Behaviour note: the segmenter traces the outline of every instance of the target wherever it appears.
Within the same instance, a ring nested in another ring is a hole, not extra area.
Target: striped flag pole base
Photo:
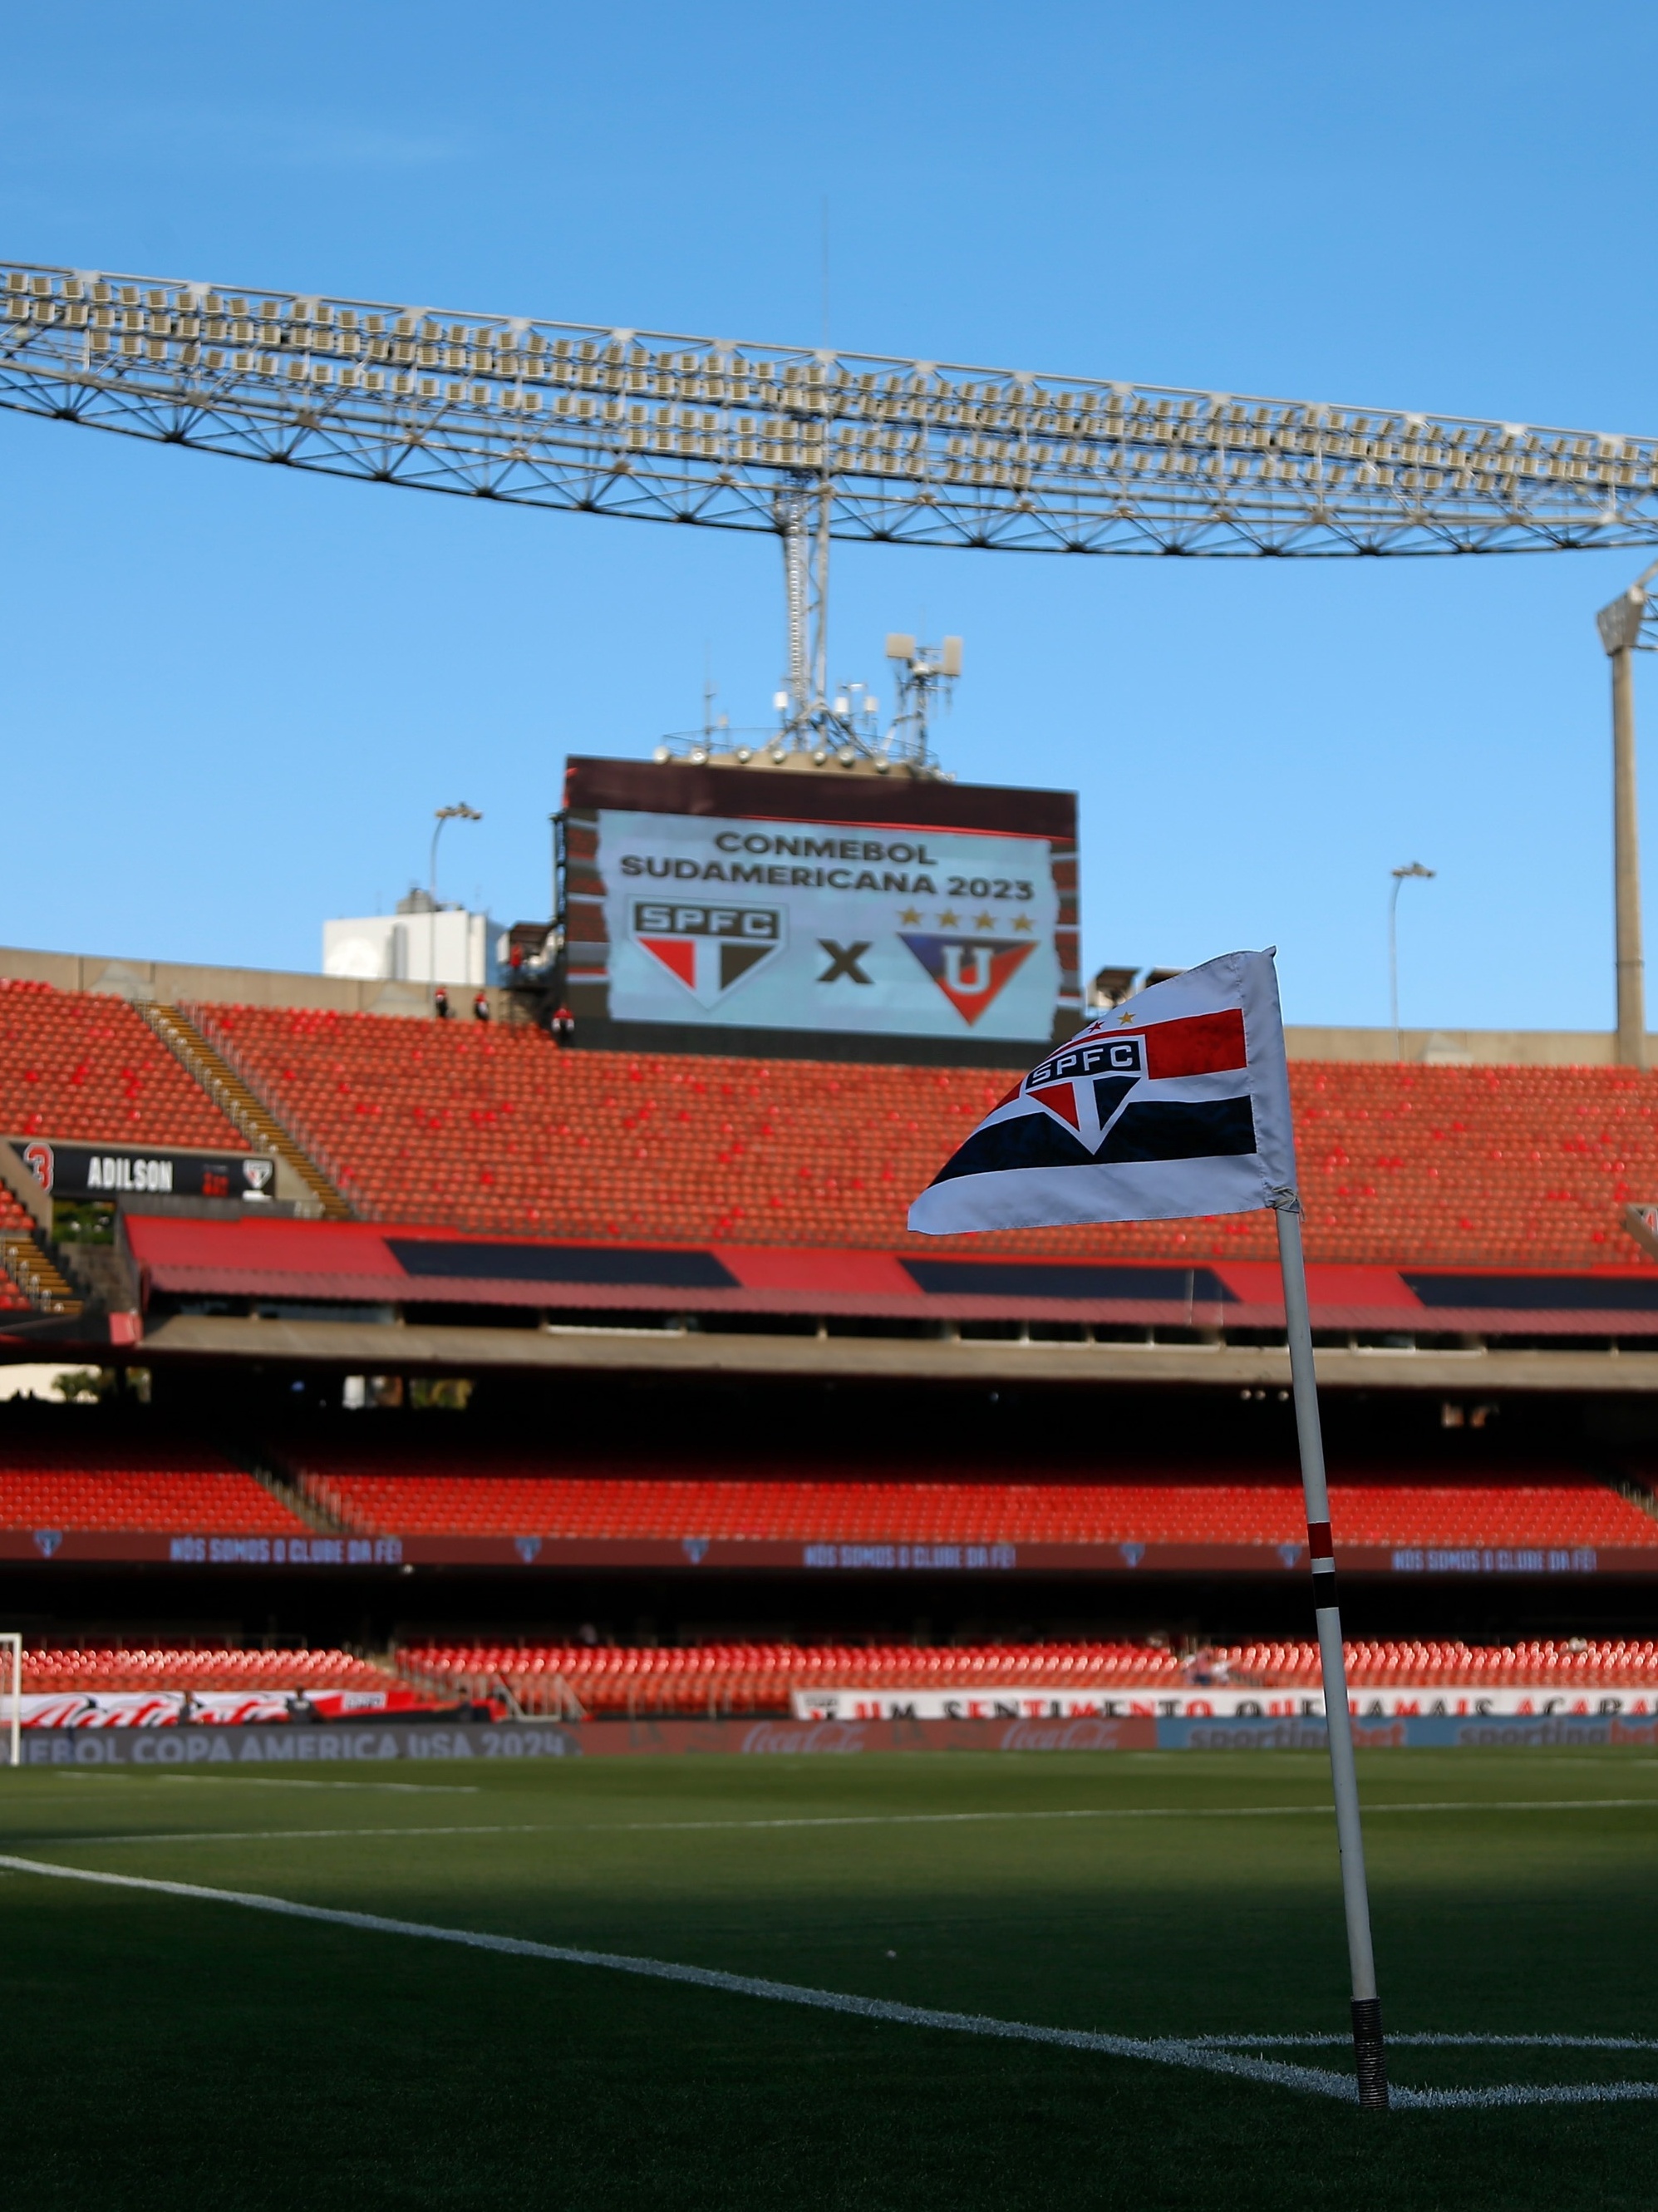
[[[1359,2103],[1362,2111],[1387,2111],[1389,2101],[1380,2000],[1374,1998],[1353,2000],[1351,2010]]]
[[[1288,1343],[1309,1534],[1309,1543],[1350,1962],[1352,2021],[1360,2109],[1386,2112],[1389,2105],[1380,2002],[1377,1995],[1348,1691],[1336,1590],[1336,1576],[1316,1389],[1297,1195],[1286,1188],[1272,1194],[1277,1218]]]

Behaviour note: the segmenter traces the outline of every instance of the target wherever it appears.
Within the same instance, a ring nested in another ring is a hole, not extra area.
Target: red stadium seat
[[[12,1234],[33,1236],[35,1227],[33,1218],[10,1189],[0,1183],[0,1235]]]
[[[1304,1510],[1299,1484],[1290,1472],[1240,1480],[1237,1468],[1114,1468],[1108,1480],[1062,1481],[902,1477],[872,1465],[827,1479],[790,1463],[763,1474],[707,1476],[659,1464],[623,1469],[605,1461],[552,1470],[545,1459],[499,1453],[459,1465],[445,1448],[397,1442],[377,1449],[367,1437],[360,1444],[308,1442],[294,1449],[307,1496],[345,1528],[367,1534],[489,1536],[600,1540],[686,1540],[914,1543],[1279,1545],[1304,1540]],[[1658,1547],[1658,1522],[1606,1484],[1570,1467],[1518,1468],[1503,1479],[1332,1474],[1332,1514],[1338,1547]]]
[[[246,1140],[128,1003],[112,994],[59,991],[41,982],[0,980],[0,1137],[34,1137],[125,1145],[240,1151]]]
[[[202,1024],[318,1154],[331,1162],[367,1216],[576,1238],[904,1246],[906,1202],[1006,1088],[1005,1072],[560,1051],[538,1030],[220,1005],[194,1009]],[[1609,1067],[1440,1067],[1354,1062],[1292,1065],[1310,1258],[1316,1261],[1586,1267],[1637,1258],[1619,1224],[1624,1201],[1658,1194],[1658,1075]],[[1270,1258],[1272,1225],[1265,1214],[1211,1221],[1023,1231],[975,1240],[975,1249],[1195,1259]]]
[[[23,1686],[26,1692],[76,1691],[138,1692],[152,1690],[350,1689],[386,1690],[388,1670],[341,1650],[197,1648],[30,1648],[24,1653]]]
[[[530,1711],[562,1710],[592,1716],[786,1711],[796,1689],[933,1690],[969,1695],[1002,1688],[1124,1695],[1163,1692],[1220,1680],[1236,1687],[1316,1690],[1320,1678],[1317,1647],[1309,1641],[1219,1647],[1185,1658],[1159,1646],[1084,1643],[955,1647],[714,1644],[682,1649],[507,1644],[409,1645],[396,1656],[401,1678],[431,1693],[483,1698],[506,1688]],[[395,1678],[386,1668],[339,1650],[246,1650],[205,1646],[27,1648],[23,1662],[26,1692],[351,1689],[383,1692]],[[1586,1691],[1612,1687],[1658,1691],[1658,1642],[1531,1642],[1485,1648],[1448,1640],[1354,1643],[1345,1648],[1350,1680],[1355,1691],[1411,1686]]]
[[[404,1674],[422,1687],[481,1698],[505,1687],[531,1711],[561,1711],[594,1717],[786,1711],[795,1690],[936,1690],[966,1694],[1005,1688],[1127,1694],[1163,1692],[1221,1680],[1236,1687],[1317,1689],[1320,1678],[1318,1647],[1309,1642],[1228,1646],[1184,1660],[1164,1648],[1144,1645],[1063,1644],[982,1647],[721,1644],[665,1649],[506,1644],[409,1646],[398,1654]],[[1658,1690],[1658,1641],[1619,1643],[1530,1642],[1507,1647],[1472,1647],[1455,1641],[1347,1645],[1349,1680],[1355,1690],[1399,1686]]]
[[[241,1534],[303,1535],[307,1527],[250,1475],[213,1453],[187,1445],[119,1443],[73,1433],[60,1438],[21,1436],[0,1437],[0,1526],[11,1528]],[[65,1414],[69,1427],[90,1416]]]
[[[0,1243],[13,1240],[33,1239],[35,1225],[32,1217],[7,1186],[0,1183]],[[0,1314],[32,1311],[29,1300],[0,1261]]]

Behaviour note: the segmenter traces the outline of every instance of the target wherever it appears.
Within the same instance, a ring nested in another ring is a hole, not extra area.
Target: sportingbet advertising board
[[[579,1042],[648,1043],[681,1048],[999,1062],[1071,1033],[1080,1020],[1076,946],[1075,800],[1070,794],[1017,792],[869,777],[577,761],[571,765],[571,795],[620,802],[569,807],[566,818],[568,978]]]

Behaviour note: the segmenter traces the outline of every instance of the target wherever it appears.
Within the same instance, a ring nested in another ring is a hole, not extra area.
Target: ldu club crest
[[[900,933],[902,940],[956,1010],[972,1026],[989,1007],[1035,948],[1034,940],[1002,939],[967,935]]]

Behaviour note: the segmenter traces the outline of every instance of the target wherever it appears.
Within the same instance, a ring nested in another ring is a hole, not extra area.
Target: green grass
[[[270,1917],[228,1905],[8,1873],[0,1878],[0,1981],[6,2026],[0,2148],[10,2203],[32,2212],[290,2212],[716,2208],[1649,2208],[1658,2197],[1658,2105],[1363,2115],[1328,2100],[1133,2061],[825,2014],[683,1985]],[[1326,1765],[1309,1754],[717,1759],[422,1766],[414,1791],[370,1777],[305,1784],[210,1775],[0,1773],[0,1849],[26,1856],[682,1962],[1005,2019],[1140,2034],[1340,2031],[1345,2025],[1345,1958]],[[1380,1753],[1363,1765],[1378,1961],[1390,2029],[1658,2035],[1658,1764],[1636,1754]],[[1418,2085],[1658,2077],[1658,2053],[1395,2050],[1394,2077]],[[1162,1808],[1169,1818],[1034,1819],[1040,1813]],[[919,1822],[890,1817],[972,1812],[1015,1818]],[[674,1825],[846,1819],[841,1826]],[[1232,1818],[1238,1807],[1316,1808]]]

